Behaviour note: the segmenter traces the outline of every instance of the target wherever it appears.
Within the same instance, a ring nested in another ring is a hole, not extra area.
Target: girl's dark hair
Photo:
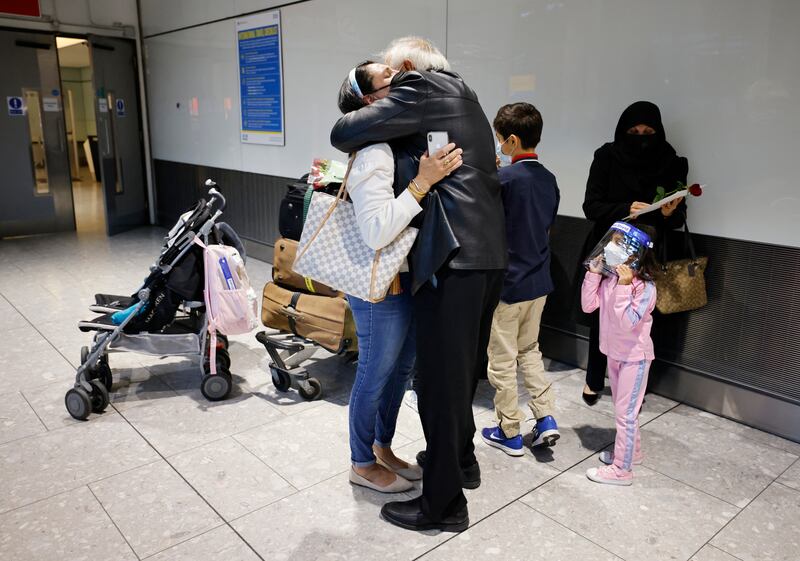
[[[348,73],[341,86],[338,97],[338,107],[343,114],[358,110],[366,105],[363,99],[358,96],[351,86]],[[355,75],[356,81],[361,91],[364,96],[374,92],[371,77],[368,72],[366,67],[375,61],[367,60],[356,66]]]
[[[651,281],[655,281],[661,273],[661,267],[656,257],[655,247],[658,242],[656,229],[651,226],[646,224],[636,224],[637,228],[649,236],[654,248],[647,248],[639,261],[638,276],[644,280]]]

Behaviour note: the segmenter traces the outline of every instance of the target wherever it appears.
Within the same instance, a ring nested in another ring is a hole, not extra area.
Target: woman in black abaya
[[[597,244],[613,223],[652,203],[660,185],[667,192],[675,190],[679,183],[686,184],[688,169],[687,159],[679,156],[666,139],[659,108],[649,101],[637,101],[624,110],[615,129],[614,142],[604,144],[595,152],[588,179],[583,207],[586,217],[595,223],[585,245],[583,257]],[[595,404],[605,384],[606,358],[599,350],[599,336],[598,311],[590,315],[590,339],[586,378],[586,384],[583,389],[583,398],[589,406]],[[653,226],[661,240],[667,230],[681,227],[685,221],[686,205],[682,198],[667,204],[660,209],[641,216],[635,221]]]

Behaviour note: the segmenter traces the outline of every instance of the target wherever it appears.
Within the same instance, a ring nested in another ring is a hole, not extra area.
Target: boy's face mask
[[[614,268],[624,263],[628,260],[629,256],[626,250],[613,241],[610,241],[604,248],[604,258],[605,262],[609,267]]]
[[[502,143],[496,140],[496,154],[500,161],[500,167],[505,167],[512,164],[512,159],[510,155],[507,155],[502,152],[502,147],[507,143],[510,137]]]

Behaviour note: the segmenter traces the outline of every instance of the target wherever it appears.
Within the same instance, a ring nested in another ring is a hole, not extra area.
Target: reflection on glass
[[[123,183],[121,159],[117,139],[117,113],[115,96],[113,92],[107,92],[108,114],[108,121],[110,122],[109,141],[107,145],[110,156],[114,158],[116,172],[115,193],[119,194],[123,193]]]
[[[23,93],[27,110],[27,114],[31,146],[31,159],[34,187],[34,193],[37,195],[46,195],[50,193],[49,187],[41,108],[39,92],[35,90],[24,90]]]

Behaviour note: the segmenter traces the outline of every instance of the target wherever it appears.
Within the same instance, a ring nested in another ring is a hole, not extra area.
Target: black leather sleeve
[[[418,72],[408,72],[400,75],[392,82],[388,96],[356,111],[344,115],[334,126],[331,132],[331,144],[336,148],[346,153],[350,153],[372,143],[385,142],[420,132],[429,87],[425,78]]]

